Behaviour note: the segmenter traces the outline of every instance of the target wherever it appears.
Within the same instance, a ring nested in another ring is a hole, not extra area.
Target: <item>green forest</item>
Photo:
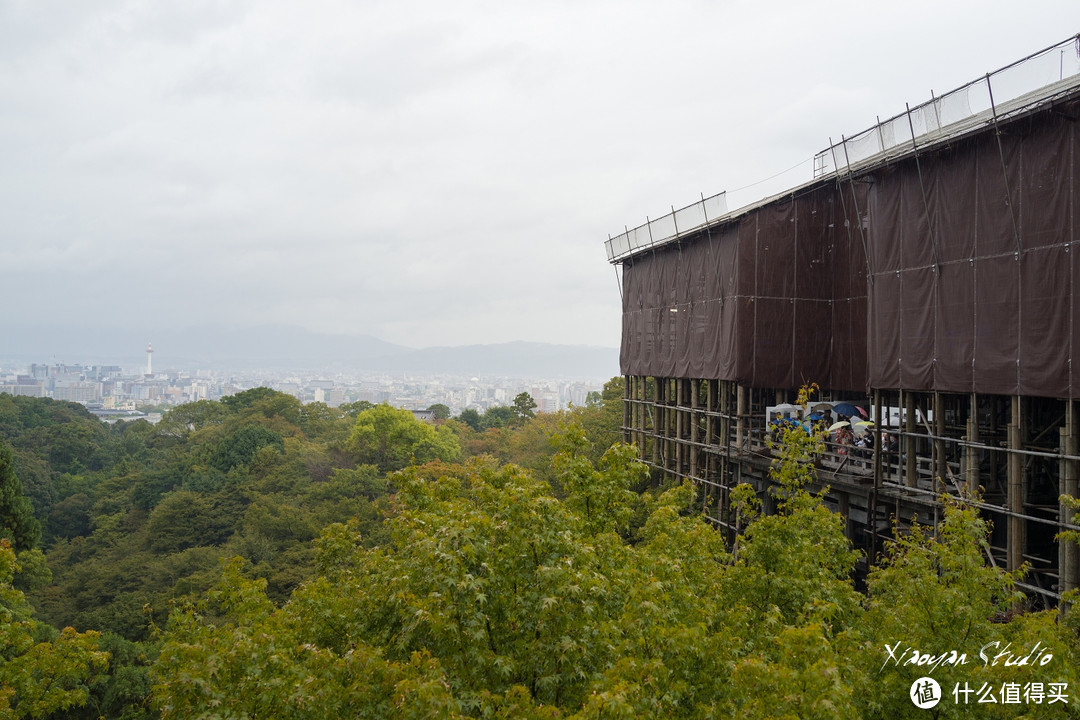
[[[621,443],[623,381],[616,377],[582,407],[540,416],[525,393],[508,406],[425,424],[403,410],[361,402],[334,408],[263,388],[170,409],[159,423],[101,423],[78,404],[0,395],[0,718],[581,718],[731,718],[1080,717],[1080,609],[1029,610],[1012,574],[986,564],[988,528],[972,506],[950,497],[937,532],[917,526],[889,546],[857,583],[855,569],[862,556],[843,534],[843,521],[812,491],[820,437],[790,430],[773,449],[778,513],[762,516],[760,500],[746,484],[731,493],[739,530],[731,543],[703,517],[700,489],[663,481],[638,461],[636,448]],[[927,675],[940,683],[941,703],[929,711],[918,708],[909,693]]]

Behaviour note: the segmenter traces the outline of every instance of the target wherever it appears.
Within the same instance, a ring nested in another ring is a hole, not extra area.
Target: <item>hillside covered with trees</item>
[[[364,403],[333,409],[262,388],[172,409],[159,424],[103,425],[78,405],[0,395],[0,690],[0,717],[211,718],[562,718],[713,717],[872,718],[923,717],[908,697],[913,681],[929,673],[919,654],[960,650],[972,656],[967,664],[940,663],[932,674],[947,695],[956,686],[1069,688],[1069,703],[1042,698],[1037,717],[1075,717],[1080,703],[1080,622],[1075,611],[1027,613],[1009,575],[984,563],[987,527],[970,506],[952,501],[936,536],[918,528],[891,548],[857,592],[852,575],[859,556],[842,533],[842,520],[809,491],[816,438],[790,433],[776,450],[779,513],[764,517],[749,486],[736,489],[740,532],[732,546],[702,517],[695,487],[655,483],[631,447],[615,443],[622,414],[619,378],[584,408],[539,417],[520,395],[511,407],[428,425],[404,411]],[[1015,717],[1033,704],[980,704],[979,716]],[[973,710],[947,696],[935,717],[969,717]],[[984,663],[977,655],[985,647],[1011,649],[999,662]],[[903,659],[914,650],[916,663],[891,662],[887,647]],[[1038,662],[1012,662],[1034,648]]]

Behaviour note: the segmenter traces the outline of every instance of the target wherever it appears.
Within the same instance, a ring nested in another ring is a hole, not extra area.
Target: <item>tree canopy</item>
[[[356,453],[361,462],[374,465],[384,472],[403,468],[412,463],[421,463],[436,459],[450,461],[456,460],[460,455],[460,447],[452,431],[444,426],[436,427],[417,420],[411,411],[393,408],[385,404],[358,413],[348,443],[349,448]]]
[[[15,553],[8,540],[0,538],[0,718],[37,718],[85,704],[90,695],[88,683],[103,671],[108,662],[108,655],[98,649],[99,632],[78,633],[70,627],[58,633],[32,620],[32,611],[23,594],[11,585],[18,567]]]
[[[40,523],[34,515],[34,509],[29,499],[23,495],[21,483],[14,470],[12,452],[3,440],[0,440],[0,537],[9,540],[17,552],[33,548],[37,543],[40,536]]]
[[[989,529],[969,497],[949,499],[937,528],[897,528],[896,541],[856,590],[853,569],[863,561],[844,534],[844,521],[823,500],[813,462],[821,438],[799,432],[773,447],[776,513],[760,514],[761,494],[748,484],[732,489],[731,504],[738,509],[732,544],[701,515],[703,490],[688,484],[656,484],[630,446],[615,443],[622,417],[622,379],[614,378],[590,406],[476,429],[453,419],[434,427],[388,406],[329,408],[264,389],[171,410],[156,428],[143,422],[106,427],[65,404],[0,400],[0,430],[10,445],[15,476],[33,478],[32,512],[44,523],[40,551],[0,548],[0,661],[0,718],[60,714],[67,718],[214,717],[741,718],[923,718],[907,693],[926,668],[886,662],[885,646],[955,647],[975,654],[984,644],[1045,649],[1053,661],[1036,674],[1021,667],[938,669],[943,689],[957,682],[1080,683],[1077,612],[1023,612],[1014,575],[985,564]],[[1037,707],[1040,717],[1067,717],[1076,703]],[[964,717],[962,706],[942,703],[938,717]],[[70,443],[62,454],[47,446],[50,438]]]
[[[522,423],[527,419],[535,417],[535,411],[537,404],[531,395],[527,392],[521,392],[514,398],[513,405],[513,409],[518,423]]]
[[[461,465],[438,462],[408,468],[395,476],[397,512],[389,519],[390,541],[371,548],[349,524],[330,525],[318,541],[318,573],[279,607],[268,602],[261,584],[243,579],[240,565],[231,562],[221,589],[172,615],[155,676],[155,701],[166,715],[217,704],[240,716],[268,712],[278,717],[401,716],[565,718],[649,717],[852,718],[920,717],[906,691],[923,668],[880,668],[883,646],[901,636],[929,646],[939,624],[948,625],[947,642],[1025,642],[1037,636],[1059,658],[1046,681],[1076,682],[1077,638],[1041,616],[1003,626],[994,621],[1014,598],[1013,577],[981,562],[987,529],[968,506],[950,503],[938,537],[918,529],[895,546],[886,562],[871,573],[867,597],[856,591],[851,574],[858,557],[843,533],[843,520],[805,487],[812,477],[813,436],[779,454],[774,472],[783,489],[777,515],[757,516],[749,485],[735,492],[747,512],[733,553],[694,508],[696,491],[689,483],[654,493],[633,492],[647,475],[629,446],[615,445],[595,465],[580,427],[570,424],[557,436],[553,463],[566,497],[555,498],[551,486],[518,467],[478,458]],[[1062,706],[1044,708],[1047,717],[1068,715]],[[207,624],[205,617],[226,617],[225,624]],[[990,678],[993,671],[978,671],[969,677]]]

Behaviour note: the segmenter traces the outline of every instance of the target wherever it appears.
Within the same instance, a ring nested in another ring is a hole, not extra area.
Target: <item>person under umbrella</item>
[[[828,429],[835,432],[835,441],[837,445],[837,454],[843,455],[848,453],[848,448],[854,444],[854,436],[850,428],[850,422],[843,420],[836,422]]]
[[[859,416],[858,409],[852,403],[836,403],[833,408],[834,412],[843,419],[849,419],[853,417]]]

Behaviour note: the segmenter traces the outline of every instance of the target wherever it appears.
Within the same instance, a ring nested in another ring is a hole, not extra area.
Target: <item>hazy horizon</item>
[[[58,333],[57,328],[22,329],[22,333],[0,322],[0,334],[5,339],[0,354],[0,363],[56,363],[74,365],[115,364],[136,370],[145,364],[147,342],[154,344],[153,367],[180,369],[208,368],[246,370],[254,367],[323,369],[340,371],[413,372],[474,375],[523,372],[540,377],[548,363],[551,376],[570,374],[606,378],[619,374],[618,348],[559,343],[535,343],[527,341],[449,346],[409,347],[386,342],[373,336],[320,334],[293,327],[271,325],[242,329],[209,326],[201,328],[162,329],[154,335],[145,339],[133,332],[105,333],[73,325]]]

